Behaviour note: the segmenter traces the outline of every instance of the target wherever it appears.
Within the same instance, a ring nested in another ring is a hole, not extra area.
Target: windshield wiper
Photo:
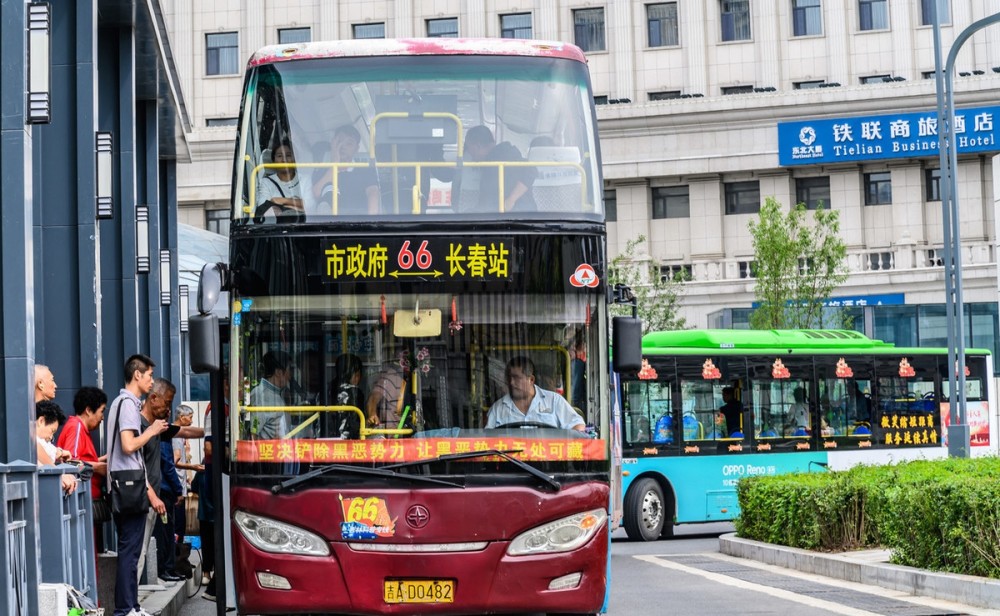
[[[444,455],[439,457],[390,465],[381,468],[392,469],[403,468],[437,462],[444,462],[469,459],[490,456],[498,456],[510,462],[530,474],[540,479],[555,491],[561,491],[561,483],[545,473],[531,465],[510,455],[520,453],[524,450],[504,450],[490,449],[484,450]]]
[[[452,487],[465,488],[461,484],[429,477],[399,473],[387,467],[379,468],[372,468],[352,466],[339,464],[333,464],[312,470],[304,474],[285,480],[271,488],[272,494],[278,494],[285,490],[330,472],[341,472],[347,474],[374,476],[395,479],[402,479],[416,482],[433,483]]]

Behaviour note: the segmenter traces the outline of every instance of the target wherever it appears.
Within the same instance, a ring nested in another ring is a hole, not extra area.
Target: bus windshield
[[[234,193],[237,197],[234,218],[241,223],[321,222],[348,217],[410,217],[436,213],[455,218],[492,218],[501,212],[514,217],[603,219],[588,74],[584,64],[563,58],[458,55],[309,58],[270,63],[252,68],[247,79]]]
[[[392,464],[484,450],[518,451],[518,458],[554,472],[604,467],[607,459],[606,420],[598,420],[598,390],[605,378],[596,367],[600,361],[586,362],[588,353],[601,353],[603,300],[596,291],[575,295],[426,292],[418,294],[389,293],[243,298],[237,340],[232,349],[243,375],[230,394],[240,401],[240,414],[233,415],[237,462],[278,463],[271,470],[289,475],[308,471],[310,464]],[[518,417],[505,409],[529,383],[534,385],[536,413]],[[459,469],[476,469],[476,464],[464,464]],[[287,462],[300,463],[289,472]]]

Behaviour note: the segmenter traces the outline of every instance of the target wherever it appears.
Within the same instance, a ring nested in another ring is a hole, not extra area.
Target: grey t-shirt
[[[109,453],[108,468],[110,472],[143,468],[143,461],[139,450],[127,455],[122,448],[122,442],[120,433],[124,431],[131,431],[137,436],[142,431],[140,410],[141,404],[140,400],[127,390],[123,388],[116,399],[112,402],[108,415],[105,419],[106,433],[106,441],[109,445]],[[117,425],[118,434],[113,433]]]

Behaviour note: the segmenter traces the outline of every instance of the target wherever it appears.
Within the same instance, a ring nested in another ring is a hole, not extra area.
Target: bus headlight
[[[596,509],[560,519],[535,528],[521,534],[514,538],[507,550],[507,555],[516,556],[545,553],[554,553],[570,551],[578,548],[584,544],[607,522],[607,512],[602,509]]]
[[[329,556],[330,552],[329,547],[325,541],[317,535],[298,527],[265,517],[248,513],[243,511],[236,511],[233,517],[237,527],[245,538],[257,548],[263,551],[272,553],[295,554],[311,556]]]

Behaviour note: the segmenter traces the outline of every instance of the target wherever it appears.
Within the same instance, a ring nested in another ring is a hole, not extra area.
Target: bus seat
[[[538,211],[578,212],[582,210],[581,196],[582,178],[579,170],[570,166],[537,166],[537,176],[533,185],[533,193]],[[579,164],[580,160],[579,150],[574,147],[537,146],[529,149],[528,160],[534,162],[545,162]]]
[[[851,435],[871,435],[872,433],[869,425],[865,422],[858,422],[851,431]]]
[[[802,426],[797,426],[793,431],[791,435],[795,437],[808,436],[809,434],[806,428]]]
[[[684,436],[685,440],[697,440],[703,438],[704,432],[702,424],[692,415],[684,415],[682,423]]]
[[[763,438],[774,438],[779,436],[777,432],[773,428],[769,428],[762,431],[759,436]]]

